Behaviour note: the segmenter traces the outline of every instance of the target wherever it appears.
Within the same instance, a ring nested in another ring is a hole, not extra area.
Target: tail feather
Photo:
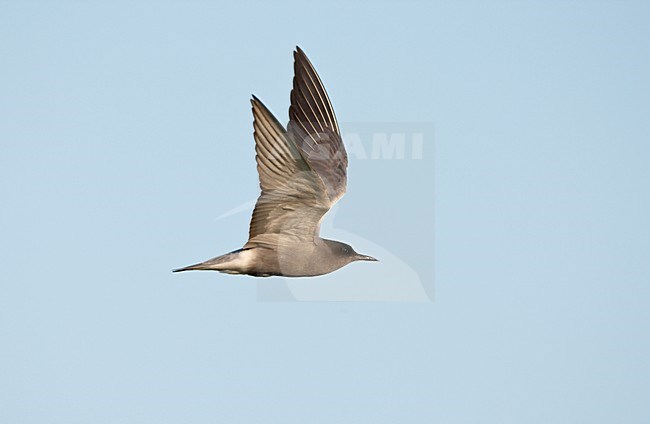
[[[172,270],[172,272],[180,272],[194,270],[208,270],[225,271],[228,269],[228,265],[236,258],[238,253],[244,250],[249,250],[247,249],[241,249],[228,253],[218,257],[213,258],[203,262]]]
[[[204,268],[204,263],[197,263],[199,264],[190,265],[185,267],[174,269],[173,268],[172,272],[180,272],[194,270],[205,270],[210,269],[205,267]]]

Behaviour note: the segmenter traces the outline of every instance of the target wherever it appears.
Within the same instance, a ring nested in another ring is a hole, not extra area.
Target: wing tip
[[[310,63],[310,62],[306,54],[303,49],[302,49],[298,46],[296,46],[295,50],[293,53],[294,61],[296,64],[301,61],[304,62]]]
[[[256,111],[260,111],[262,112],[266,111],[269,113],[267,108],[264,104],[258,97],[253,94],[252,93],[250,101],[254,115]]]

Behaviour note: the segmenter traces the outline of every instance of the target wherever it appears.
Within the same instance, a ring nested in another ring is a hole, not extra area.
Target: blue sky
[[[650,76],[650,8],[644,2],[402,2],[369,4],[285,2],[281,4],[194,2],[85,3],[0,1],[0,197],[0,261],[0,423],[211,423],[215,422],[348,423],[440,422],[445,423],[646,423],[650,414],[650,226]],[[219,217],[257,197],[249,97],[254,92],[285,122],[291,79],[291,51],[297,45],[303,47],[324,79],[345,134],[404,131],[407,140],[424,127],[423,157],[373,159],[351,154],[349,191],[324,226],[324,236],[350,242],[359,251],[380,257],[383,262],[353,264],[327,277],[290,281],[200,273],[172,274],[169,270],[236,249],[245,242],[250,210]],[[401,286],[422,289],[425,297],[399,298]]]

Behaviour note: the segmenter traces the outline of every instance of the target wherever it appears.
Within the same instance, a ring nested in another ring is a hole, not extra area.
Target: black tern
[[[201,263],[174,270],[174,272],[193,270],[211,270],[232,274],[244,274],[260,277],[274,276],[303,277],[327,274],[355,261],[377,261],[373,257],[357,253],[349,244],[321,238],[319,234],[321,219],[346,191],[348,160],[332,105],[321,80],[305,53],[298,46],[294,52],[294,73],[293,86],[290,96],[289,122],[286,130],[256,96],[251,98],[257,167],[261,191],[253,212],[250,224],[248,242],[240,249]]]

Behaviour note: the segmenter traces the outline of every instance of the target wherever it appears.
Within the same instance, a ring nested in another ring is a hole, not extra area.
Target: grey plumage
[[[373,257],[357,254],[348,244],[319,238],[320,223],[324,215],[346,192],[348,160],[332,105],[319,76],[302,50],[298,46],[294,54],[294,75],[288,126],[286,130],[256,96],[251,99],[257,165],[261,191],[250,222],[248,241],[243,248],[198,264],[174,270],[174,272],[192,270],[214,270],[226,273],[259,276],[279,275],[296,277],[321,275],[334,271],[351,262],[359,260],[377,261]]]

